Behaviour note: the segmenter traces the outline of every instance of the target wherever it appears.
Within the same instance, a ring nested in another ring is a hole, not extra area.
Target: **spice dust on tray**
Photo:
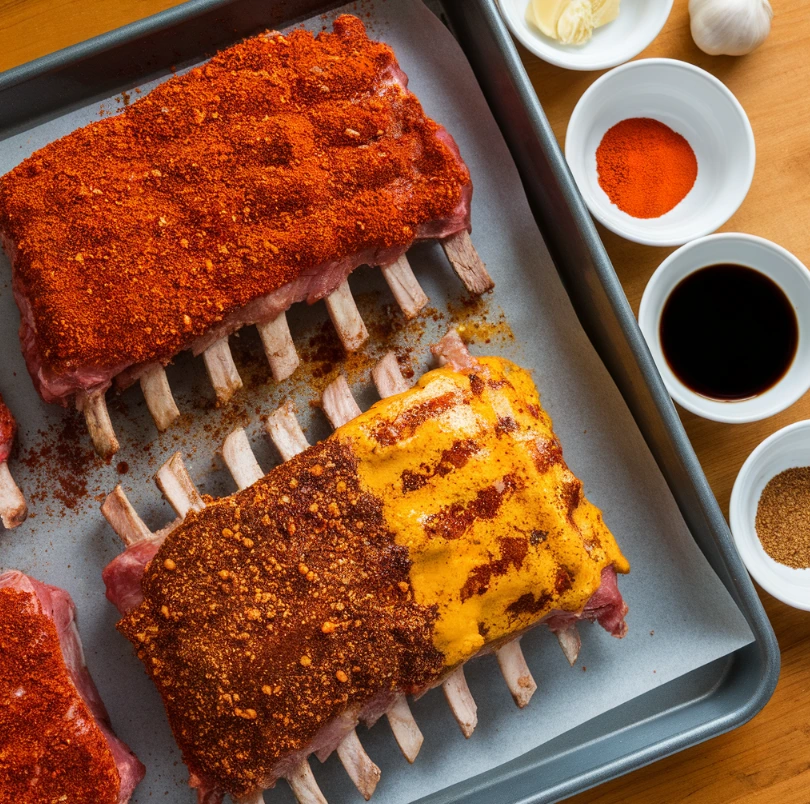
[[[767,483],[759,499],[755,522],[756,533],[766,553],[777,562],[795,569],[810,568],[810,467],[797,467],[788,469],[778,474]]]

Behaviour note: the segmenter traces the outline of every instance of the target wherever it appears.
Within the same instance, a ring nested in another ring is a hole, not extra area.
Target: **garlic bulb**
[[[770,31],[773,12],[769,0],[689,0],[689,11],[691,19],[691,30],[694,41],[701,50],[711,55],[743,55],[751,52],[764,42]]]

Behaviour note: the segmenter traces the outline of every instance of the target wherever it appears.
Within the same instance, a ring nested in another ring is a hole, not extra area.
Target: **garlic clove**
[[[769,0],[689,0],[692,36],[698,47],[709,55],[744,55],[753,51],[764,42],[770,31],[773,12]]]

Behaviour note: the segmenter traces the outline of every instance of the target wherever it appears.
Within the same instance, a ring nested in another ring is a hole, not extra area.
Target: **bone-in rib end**
[[[170,388],[164,367],[156,362],[143,372],[140,377],[140,384],[148,408],[159,431],[164,432],[178,418],[180,414]]]
[[[388,265],[380,266],[384,277],[395,299],[399,305],[406,319],[413,319],[428,304],[428,298],[415,276],[406,255],[402,254],[395,262]]]
[[[87,426],[95,449],[98,455],[103,458],[109,458],[119,450],[119,444],[113,429],[106,404],[105,393],[100,391],[89,393],[83,392],[76,393],[76,405],[78,410],[84,414]]]
[[[362,413],[353,396],[346,379],[343,375],[340,375],[325,388],[322,395],[322,405],[324,412],[333,428],[337,428],[357,417]]]
[[[215,392],[218,405],[226,405],[243,384],[232,356],[227,337],[224,337],[214,343],[203,352],[203,357],[208,375]]]
[[[128,547],[152,537],[152,533],[139,516],[127,498],[120,484],[107,497],[101,506],[101,512],[116,533],[124,543]]]
[[[581,647],[581,638],[575,624],[572,624],[569,628],[555,632],[556,637],[565,656],[569,663],[572,667],[576,664]]]
[[[414,718],[404,695],[398,698],[386,713],[392,731],[400,749],[409,763],[414,763],[424,740],[423,735]]]
[[[28,511],[26,502],[10,471],[8,465],[5,461],[0,464],[0,518],[5,528],[10,529],[17,527],[26,519]]]
[[[362,746],[355,730],[352,730],[338,746],[337,753],[346,771],[365,800],[369,800],[380,780],[381,772],[379,768],[370,758]]]
[[[257,326],[274,380],[280,382],[288,378],[294,373],[300,362],[289,328],[286,314],[282,312],[277,318],[270,322],[257,324]]]
[[[446,700],[464,736],[468,739],[472,734],[477,724],[477,706],[467,684],[463,666],[459,666],[455,671],[446,678],[442,685]]]
[[[500,647],[495,653],[503,676],[515,703],[520,709],[528,704],[537,688],[537,685],[528,667],[518,639],[516,639]]]
[[[402,374],[396,357],[393,352],[388,352],[374,367],[372,371],[373,382],[381,398],[386,398],[406,391],[410,388]]]
[[[331,294],[325,299],[327,310],[340,339],[346,351],[351,352],[357,351],[368,339],[368,332],[359,312],[349,287],[348,280],[345,281]]]
[[[494,283],[487,271],[486,267],[474,246],[467,231],[463,230],[442,240],[441,242],[448,260],[468,291],[473,294],[479,295],[494,288]]]
[[[179,516],[184,519],[190,510],[202,510],[205,505],[190,476],[183,461],[181,454],[177,452],[159,469],[155,477],[158,487]]]
[[[268,416],[265,425],[268,435],[284,461],[289,460],[296,455],[304,451],[310,446],[296,417],[292,403],[289,400]]]
[[[243,428],[239,428],[228,435],[221,449],[223,459],[239,490],[247,488],[262,477],[263,473],[256,459]]]
[[[299,804],[327,804],[326,800],[318,786],[308,762],[305,760],[289,774],[286,778]]]

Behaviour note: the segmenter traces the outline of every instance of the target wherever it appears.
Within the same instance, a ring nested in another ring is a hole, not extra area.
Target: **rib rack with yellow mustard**
[[[448,364],[426,374],[408,390],[391,354],[373,372],[382,400],[362,414],[342,378],[325,389],[322,407],[337,430],[310,448],[288,405],[268,417],[267,428],[285,462],[263,476],[242,429],[228,437],[221,453],[241,490],[223,499],[201,498],[177,454],[158,472],[157,482],[182,519],[157,534],[149,532],[118,487],[101,509],[129,548],[105,570],[106,593],[124,615],[118,627],[131,641],[160,692],[200,801],[220,800],[226,791],[238,802],[262,802],[262,791],[286,777],[302,804],[324,801],[306,759],[314,753],[322,760],[336,750],[363,795],[370,796],[380,775],[353,731],[359,722],[373,724],[385,713],[405,756],[413,762],[422,739],[404,698],[440,685],[467,737],[475,726],[475,706],[462,672],[466,661],[494,651],[517,704],[525,705],[536,687],[517,643],[525,631],[542,623],[558,634],[569,658],[577,652],[576,621],[595,620],[616,637],[624,636],[626,607],[617,587],[617,574],[630,570],[599,510],[585,499],[581,482],[570,472],[529,373],[502,358],[472,358],[454,333],[433,349]]]

